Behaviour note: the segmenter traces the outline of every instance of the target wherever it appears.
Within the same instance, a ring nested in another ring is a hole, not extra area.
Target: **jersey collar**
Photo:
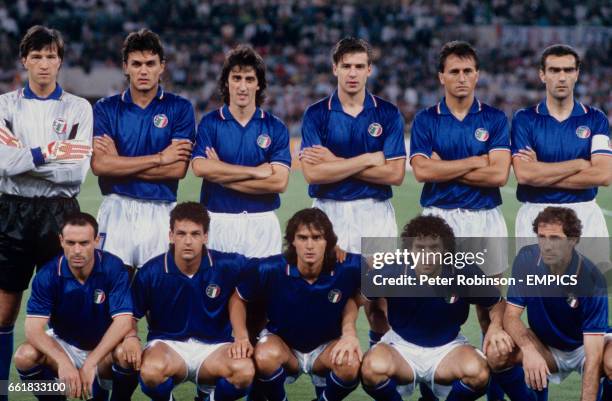
[[[62,94],[63,94],[63,90],[59,84],[60,83],[56,83],[56,87],[52,93],[48,97],[44,98],[38,97],[31,89],[27,81],[23,89],[23,97],[27,99],[46,100],[61,100]]]
[[[292,265],[288,263],[287,264],[285,268],[285,274],[288,276],[296,278],[300,278],[302,277],[297,266],[298,265]],[[327,275],[332,276],[336,273],[334,268],[331,272],[327,273],[328,272],[323,271],[319,274],[319,278],[320,277]]]
[[[164,272],[168,274],[172,274],[185,275],[180,270],[176,264],[174,258],[174,251],[167,251],[164,257]],[[202,257],[200,267],[198,271],[205,270],[214,266],[214,263],[210,251],[206,248],[206,253],[207,257]]]
[[[231,113],[229,109],[229,105],[225,104],[218,110],[219,116],[222,120],[235,120],[234,116]],[[256,119],[264,119],[265,117],[265,113],[261,108],[257,107],[252,117],[251,116],[251,120]]]
[[[129,86],[121,95],[121,100],[126,103],[133,103],[132,97],[131,96],[131,92],[129,88]],[[164,96],[164,90],[163,88],[160,84],[157,91],[156,96],[157,100],[162,100]]]
[[[63,253],[58,260],[58,268],[57,272],[60,277],[63,277],[76,279],[73,274],[69,267],[67,259]],[[94,265],[90,275],[91,276],[100,272],[101,272],[102,252],[99,250],[94,250]]]
[[[588,110],[586,106],[582,103],[574,100],[574,105],[570,117],[581,116],[587,114]],[[535,110],[537,114],[549,116],[549,112],[546,105],[546,98],[537,105],[536,106]]]
[[[343,111],[342,105],[339,99],[338,92],[336,89],[329,98],[327,104],[329,110],[339,111]],[[372,94],[366,90],[365,95],[363,107],[366,109],[374,108],[378,107],[378,102]]]
[[[442,115],[450,115],[452,114],[445,101],[445,96],[437,103],[436,108],[437,114]],[[474,96],[474,100],[470,108],[468,114],[474,114],[480,112],[482,109],[482,103]]]

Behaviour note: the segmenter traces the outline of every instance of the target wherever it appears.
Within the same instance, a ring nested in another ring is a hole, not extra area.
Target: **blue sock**
[[[510,398],[512,400],[535,400],[535,395],[534,391],[528,388],[525,382],[524,370],[521,365],[516,365],[511,368],[500,372],[493,372],[492,375],[496,382]]]
[[[434,394],[432,390],[424,383],[420,383],[419,385],[419,389],[421,393],[421,397],[418,401],[438,401],[438,399]]]
[[[139,375],[139,380],[141,387],[143,393],[151,398],[152,401],[167,401],[170,399],[174,385],[172,376],[165,381],[153,387],[149,387],[143,382],[141,377]]]
[[[490,381],[487,393],[487,401],[493,401],[504,400],[504,391],[499,384],[496,379],[492,377],[491,381]]]
[[[351,381],[345,381],[341,379],[332,371],[327,374],[326,381],[326,386],[322,394],[318,398],[319,400],[328,401],[338,401],[342,400],[356,388],[359,384],[359,379],[358,377]]]
[[[264,396],[267,397],[268,401],[282,401],[286,400],[286,395],[285,391],[284,384],[286,377],[286,372],[282,366],[279,368],[269,376],[260,376],[257,380],[259,381],[258,385],[261,389]]]
[[[548,388],[545,388],[541,391],[535,390],[536,398],[537,401],[547,401],[548,399]]]
[[[315,386],[315,390],[316,398],[319,399],[324,391],[325,390],[325,386]]]
[[[259,380],[255,379],[252,384],[249,388],[247,396],[247,401],[266,401],[266,398],[264,397],[261,383]]]
[[[603,381],[603,389],[602,400],[612,400],[612,380],[607,378],[606,377]]]
[[[372,330],[369,330],[369,344],[370,348],[374,345],[378,343],[381,339],[384,334],[385,333],[379,333]]]
[[[400,395],[397,390],[397,383],[395,379],[390,378],[374,386],[370,386],[362,385],[365,392],[377,401],[402,401],[402,397]]]
[[[248,391],[248,387],[241,389],[238,388],[231,383],[225,378],[221,378],[217,379],[215,389],[209,398],[215,401],[234,401],[239,399],[246,395]]]
[[[17,369],[19,376],[22,381],[38,380],[54,380],[55,376],[54,372],[46,365],[37,365],[27,370],[23,370]],[[42,396],[35,396],[38,400],[45,401],[65,401],[66,397],[62,395],[46,395]]]
[[[486,389],[483,389],[479,391],[473,389],[469,386],[458,379],[453,382],[451,391],[446,400],[449,401],[474,401],[478,399],[482,395],[485,393]]]
[[[101,387],[100,382],[99,384],[99,380],[96,376],[92,385],[92,396],[91,400],[96,401],[108,401],[109,391]]]
[[[11,326],[0,326],[0,381],[8,380],[9,375],[14,344],[14,336],[13,332],[14,326],[10,325]],[[8,401],[8,396],[6,395],[0,395],[0,401]]]
[[[118,365],[114,364],[112,366],[112,374],[113,384],[111,397],[110,401],[129,401],[138,384],[138,377],[137,372],[130,368],[126,369]]]

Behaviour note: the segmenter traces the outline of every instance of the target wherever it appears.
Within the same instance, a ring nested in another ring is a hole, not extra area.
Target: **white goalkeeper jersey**
[[[7,127],[23,145],[19,148],[11,147],[0,143],[0,193],[28,197],[72,197],[77,195],[84,180],[90,165],[90,158],[88,157],[81,161],[68,163],[53,161],[46,164],[41,152],[50,142],[72,139],[82,140],[91,145],[93,119],[91,106],[87,100],[65,92],[58,84],[54,92],[47,98],[38,98],[26,84],[24,88],[0,95],[0,127]]]

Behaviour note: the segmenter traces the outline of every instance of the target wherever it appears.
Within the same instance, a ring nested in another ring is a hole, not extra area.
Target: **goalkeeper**
[[[34,26],[28,30],[20,45],[20,60],[27,73],[27,82],[24,87],[0,96],[0,381],[7,380],[13,348],[13,329],[19,310],[22,293],[27,288],[35,266],[39,267],[61,251],[58,235],[64,214],[80,210],[76,198],[88,169],[91,152],[92,124],[92,110],[90,104],[84,99],[65,92],[56,81],[63,60],[64,44],[58,31],[41,26]],[[7,400],[6,396],[0,396],[0,401]]]

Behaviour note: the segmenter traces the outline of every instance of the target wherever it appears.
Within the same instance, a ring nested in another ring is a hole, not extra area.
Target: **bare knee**
[[[140,371],[140,376],[142,380],[147,386],[152,387],[159,385],[167,379],[164,373],[167,364],[164,358],[154,357],[143,358],[143,360]]]
[[[281,366],[284,358],[282,349],[276,345],[265,343],[258,343],[255,349],[254,356],[257,371],[261,374],[266,375],[270,375]]]
[[[461,379],[464,383],[468,385],[474,389],[482,389],[486,387],[489,381],[490,376],[490,372],[486,361],[482,358],[471,358],[463,364],[463,376]]]
[[[605,350],[604,356],[603,363],[604,372],[607,378],[612,380],[612,342],[608,342],[606,347]]]
[[[358,376],[360,367],[358,363],[354,363],[351,365],[346,364],[338,365],[334,365],[332,369],[335,375],[343,381],[347,382],[354,381]]]
[[[14,358],[15,368],[22,370],[27,370],[33,368],[33,367],[42,363],[44,359],[44,355],[35,348],[29,343],[24,343],[18,347],[15,353]]]
[[[380,346],[376,346],[365,355],[361,368],[361,373],[364,383],[368,385],[374,385],[390,377],[391,373],[390,355],[384,350]]]
[[[245,388],[249,386],[252,382],[255,374],[255,368],[252,359],[248,358],[241,359],[231,359],[229,365],[230,374],[227,378],[228,381],[238,388]]]
[[[514,361],[515,357],[514,357],[513,353],[502,353],[495,355],[491,353],[486,356],[488,365],[492,371],[500,371],[509,368],[514,365]]]
[[[112,351],[112,359],[113,363],[119,366],[124,369],[128,369],[131,367],[127,360],[125,352],[123,347],[121,343]]]

